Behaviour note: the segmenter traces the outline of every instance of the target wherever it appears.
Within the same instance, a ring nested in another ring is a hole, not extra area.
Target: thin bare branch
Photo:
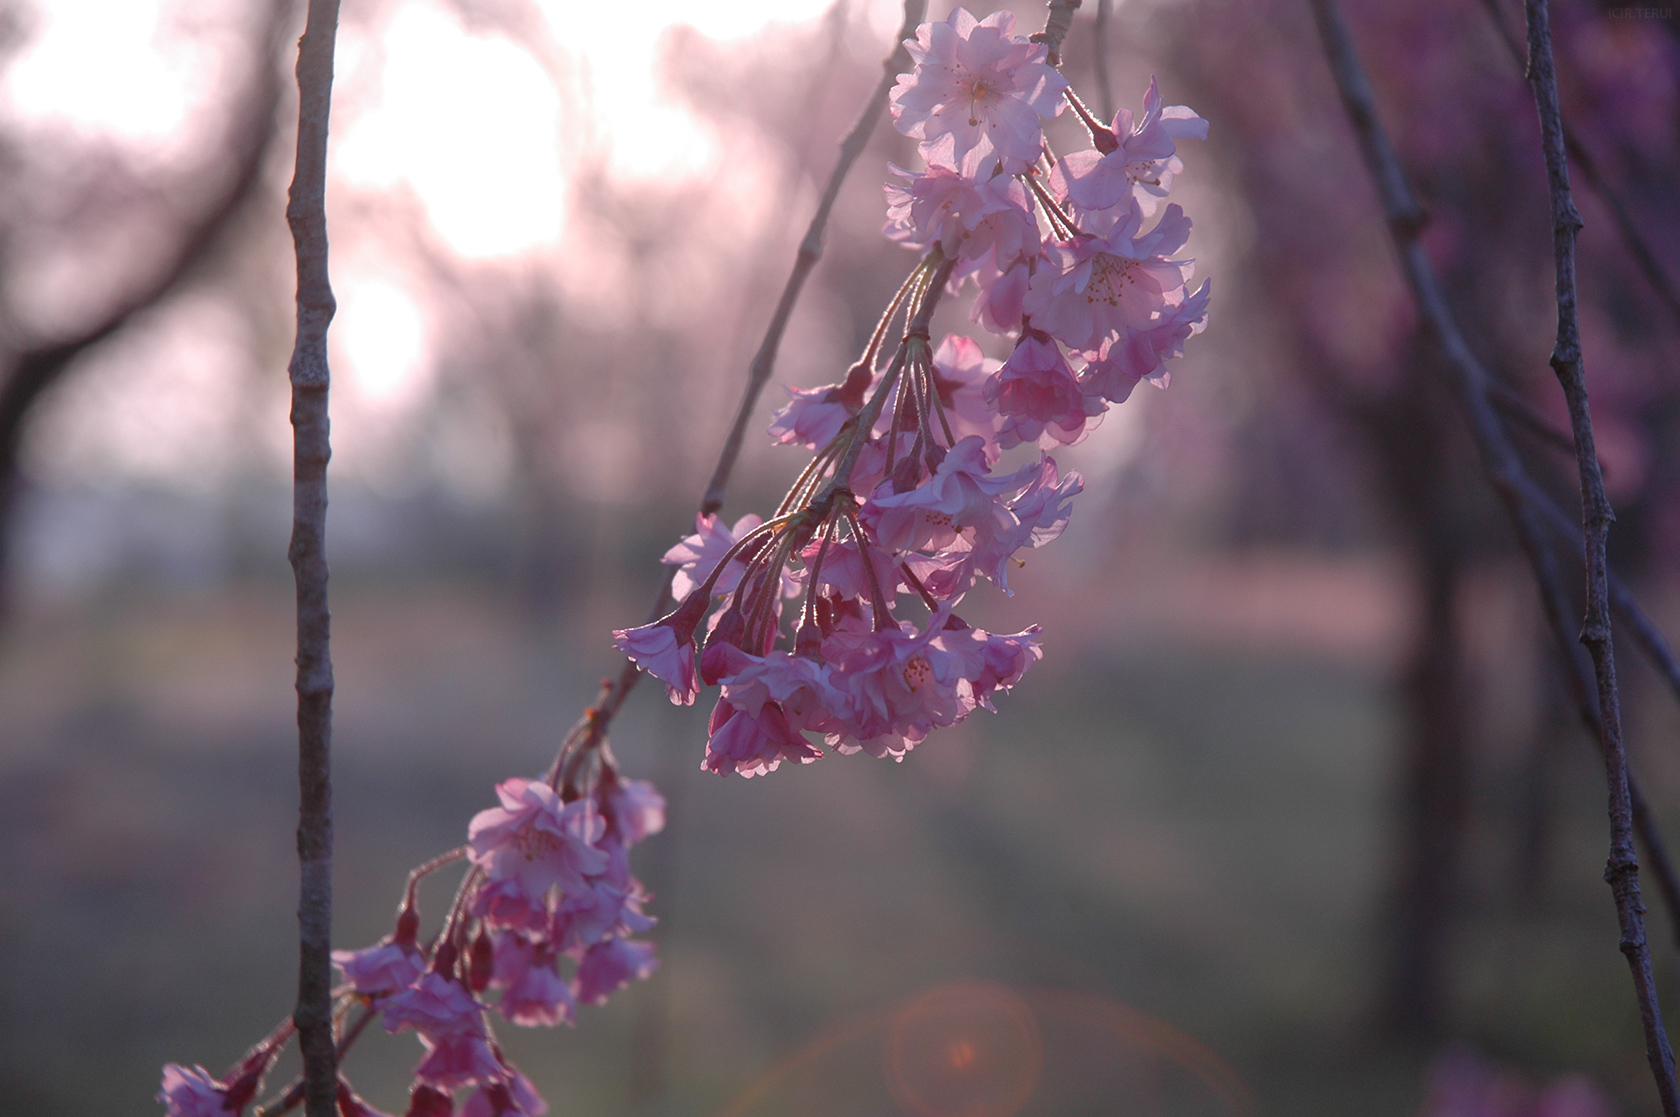
[[[332,1117],[336,1111],[337,1059],[332,1028],[331,976],[332,846],[330,742],[333,689],[325,539],[329,437],[327,330],[337,307],[329,282],[325,197],[327,142],[339,0],[309,0],[306,28],[300,41],[296,73],[300,99],[296,163],[287,210],[297,261],[297,335],[289,367],[294,435],[294,520],[289,554],[296,584],[300,812],[297,839],[301,876],[299,911],[300,961],[297,1004],[294,1014],[303,1061],[305,1110],[309,1117]]]
[[[781,341],[802,288],[821,257],[826,226],[844,180],[864,148],[881,115],[898,74],[906,67],[909,57],[902,41],[911,37],[926,13],[926,0],[904,0],[903,18],[894,49],[883,63],[883,74],[841,145],[839,156],[805,235],[797,251],[795,261],[760,346],[749,367],[748,380],[743,397],[700,507],[708,515],[722,508],[729,480],[759,397],[772,372]]]
[[[1549,630],[1572,679],[1580,680],[1579,647],[1569,634],[1567,597],[1555,555],[1542,535],[1543,510],[1531,498],[1532,483],[1491,401],[1492,378],[1471,349],[1458,326],[1419,238],[1424,213],[1411,194],[1396,154],[1376,116],[1374,96],[1335,0],[1310,0],[1334,79],[1379,193],[1403,271],[1420,312],[1447,359],[1489,482],[1505,505],[1538,582]],[[1656,1009],[1638,894],[1631,835],[1636,826],[1648,848],[1660,848],[1660,837],[1647,813],[1633,811],[1634,790],[1618,737],[1606,732],[1597,737],[1621,811],[1612,826],[1625,828],[1627,841],[1616,846],[1614,866],[1633,864],[1633,874],[1618,868],[1618,880],[1632,880],[1635,890],[1616,884],[1618,914],[1623,922],[1623,949],[1629,952],[1659,1088],[1667,1111],[1673,1092],[1672,1064]],[[1602,708],[1582,686],[1582,715],[1589,722],[1603,723]],[[1557,162],[1564,158],[1558,143]]]
[[[1537,106],[1551,198],[1558,315],[1557,338],[1550,361],[1568,402],[1581,486],[1586,583],[1585,618],[1581,638],[1594,660],[1602,746],[1609,788],[1610,852],[1605,875],[1615,897],[1621,932],[1621,948],[1632,971],[1644,1029],[1648,1059],[1666,1117],[1680,1117],[1680,1089],[1676,1085],[1672,1053],[1661,1016],[1645,930],[1638,861],[1633,842],[1633,812],[1622,727],[1611,622],[1606,542],[1614,515],[1606,494],[1596,451],[1579,331],[1575,251],[1581,221],[1572,197],[1546,0],[1525,0],[1528,35],[1528,75]]]
[[[1606,207],[1619,235],[1638,268],[1676,324],[1680,324],[1680,291],[1656,257],[1620,195],[1604,178],[1590,153],[1571,129],[1564,125],[1562,136],[1567,155]],[[1501,38],[1519,69],[1526,68],[1526,59],[1519,39],[1497,0],[1483,0],[1483,5]]]

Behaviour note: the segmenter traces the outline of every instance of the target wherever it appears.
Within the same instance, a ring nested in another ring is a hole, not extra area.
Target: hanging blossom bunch
[[[528,1079],[509,1062],[495,1039],[493,1016],[520,1027],[574,1024],[577,1005],[599,1005],[633,980],[647,977],[657,965],[651,944],[632,939],[655,923],[642,909],[648,894],[629,870],[628,849],[663,827],[665,803],[649,782],[622,778],[605,743],[580,751],[575,733],[547,780],[508,779],[495,788],[501,805],[478,813],[468,827],[468,844],[412,872],[391,934],[374,946],[332,955],[346,980],[338,995],[341,1016],[360,1008],[357,1022],[341,1028],[343,1049],[376,1017],[388,1032],[413,1031],[425,1051],[413,1075],[406,1117],[538,1117],[548,1108]],[[289,1020],[218,1080],[202,1067],[165,1066],[159,1099],[172,1117],[223,1117],[244,1112],[293,1031]],[[429,874],[464,859],[470,865],[436,937],[421,942],[416,887]],[[360,1098],[341,1076],[338,1099],[339,1117],[389,1117]],[[282,1113],[302,1100],[296,1085],[261,1112]],[[582,761],[593,757],[593,774],[586,791],[578,785],[591,774]],[[457,1108],[455,1095],[470,1090]]]
[[[1209,284],[1188,290],[1193,261],[1180,257],[1192,224],[1177,204],[1160,205],[1180,169],[1176,141],[1207,136],[1207,123],[1184,106],[1166,106],[1152,80],[1139,117],[1124,109],[1106,126],[1088,111],[1047,57],[1047,46],[1016,34],[1008,11],[979,20],[960,7],[943,22],[924,24],[907,46],[915,64],[891,93],[897,130],[920,141],[921,170],[891,169],[885,235],[922,255],[886,308],[861,356],[839,384],[797,390],[769,427],[773,440],[815,453],[769,518],[749,514],[729,527],[709,514],[663,560],[676,566],[674,611],[650,625],[616,632],[617,646],[665,685],[673,703],[692,704],[703,686],[719,686],[702,767],[748,777],[824,756],[821,746],[899,759],[935,728],[955,724],[1015,685],[1041,656],[1037,626],[1003,636],[971,627],[954,610],[981,578],[1006,591],[1015,553],[1059,537],[1083,480],[1060,471],[1048,451],[1078,442],[1143,379],[1166,385],[1167,363],[1206,322]],[[987,360],[974,338],[951,334],[934,346],[928,325],[941,296],[975,286],[972,320],[1015,341],[1006,361]],[[1042,123],[1070,106],[1089,130],[1093,148],[1055,157],[1046,146]],[[1004,452],[1023,446],[1037,453],[1016,469],[1002,468]],[[890,353],[885,339],[901,316],[905,326]]]

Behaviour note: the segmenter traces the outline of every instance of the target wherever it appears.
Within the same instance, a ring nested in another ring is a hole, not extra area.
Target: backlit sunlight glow
[[[171,140],[187,122],[194,106],[212,92],[217,73],[214,45],[173,34],[164,0],[53,0],[23,25],[32,39],[9,66],[0,85],[0,106],[7,115],[44,125],[58,125],[152,149],[173,147]]]
[[[557,241],[562,227],[565,186],[559,150],[559,95],[531,54],[506,39],[467,33],[456,19],[428,3],[409,3],[393,16],[377,49],[356,51],[356,66],[384,64],[378,100],[340,128],[335,153],[338,173],[359,189],[411,188],[425,207],[436,233],[451,250],[464,257],[479,258],[514,254]]]
[[[649,181],[673,188],[715,173],[721,148],[709,125],[671,97],[659,70],[667,34],[683,24],[720,41],[753,36],[772,24],[819,20],[833,0],[653,0],[627,15],[621,6],[538,0],[554,59],[539,61],[544,44],[521,44],[488,30],[470,29],[436,0],[400,0],[371,25],[357,26],[347,11],[338,53],[329,198],[407,192],[420,203],[439,245],[465,259],[494,260],[541,254],[572,270],[590,264],[562,248],[578,240],[566,226],[570,174],[583,165],[622,180]],[[226,101],[230,42],[245,31],[249,0],[40,0],[25,24],[27,39],[0,81],[0,111],[18,128],[60,128],[127,148],[142,163],[181,159],[202,114]],[[430,351],[421,324],[423,303],[359,251],[336,257],[334,272],[344,297],[335,327],[335,353],[364,407],[401,409],[419,389]],[[865,15],[876,24],[875,7],[897,9],[893,0],[878,0]]]

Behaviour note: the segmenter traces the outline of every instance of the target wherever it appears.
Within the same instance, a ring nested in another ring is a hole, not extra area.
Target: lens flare
[[[1018,995],[1000,986],[975,983],[936,989],[915,999],[895,1015],[889,1033],[885,1060],[889,1087],[897,1104],[915,1117],[1012,1117],[1027,1103],[1038,1083],[1044,1063],[1039,1027],[1030,1008]]]
[[[1216,1053],[1171,1025],[1110,998],[1072,990],[1016,989],[970,980],[926,991],[896,1006],[833,1026],[757,1080],[724,1111],[725,1117],[953,1117],[1053,1117],[1099,1113],[1106,1117],[1253,1117],[1254,1104],[1247,1086]]]

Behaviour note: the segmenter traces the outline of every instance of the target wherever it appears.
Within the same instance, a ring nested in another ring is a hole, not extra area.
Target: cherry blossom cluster
[[[598,747],[596,779],[586,795],[572,789],[576,768],[557,761],[551,780],[508,779],[495,788],[501,805],[481,812],[470,822],[467,845],[414,871],[390,935],[366,949],[333,953],[347,983],[338,992],[343,1012],[360,1008],[361,1018],[343,1033],[352,1036],[377,1018],[389,1032],[413,1031],[425,1051],[414,1073],[406,1117],[538,1117],[548,1109],[532,1083],[509,1062],[496,1040],[492,1017],[526,1027],[574,1023],[577,1005],[599,1005],[633,980],[647,977],[657,965],[651,944],[632,939],[655,923],[642,909],[648,895],[629,869],[628,849],[663,827],[665,802],[649,782],[620,778],[606,749]],[[200,1067],[165,1066],[159,1099],[172,1117],[218,1117],[241,1113],[260,1091],[263,1079],[292,1033],[290,1021],[256,1047],[219,1080]],[[464,859],[470,865],[438,935],[422,943],[416,893],[418,882],[433,871]],[[340,1078],[339,1117],[384,1117]],[[297,1103],[296,1087],[275,1103],[279,1111]]]
[[[1124,109],[1106,126],[1088,111],[1047,57],[1047,46],[1016,34],[1008,11],[979,20],[959,7],[944,21],[923,25],[906,45],[916,65],[891,92],[897,130],[918,140],[923,170],[891,169],[885,234],[922,255],[881,317],[865,350],[840,383],[793,391],[769,428],[774,440],[815,454],[769,519],[750,514],[730,526],[709,514],[664,559],[675,567],[675,610],[652,624],[616,632],[617,646],[665,685],[673,703],[692,704],[703,686],[718,686],[703,768],[750,776],[821,758],[824,747],[899,759],[936,727],[953,725],[1014,686],[1041,655],[1037,626],[1006,636],[971,627],[954,610],[981,578],[1006,591],[1015,554],[1060,536],[1083,479],[1060,471],[1048,450],[1078,442],[1144,378],[1165,385],[1167,364],[1206,323],[1209,286],[1187,289],[1193,261],[1179,257],[1192,227],[1178,204],[1160,205],[1181,168],[1176,141],[1207,136],[1207,123],[1184,106],[1166,106],[1152,80],[1139,117]],[[1014,343],[1006,360],[988,359],[975,339],[951,334],[933,346],[928,325],[942,295],[976,286],[971,318]],[[1043,123],[1071,105],[1091,136],[1093,147],[1056,157],[1047,147]],[[900,340],[889,356],[885,338],[902,317]],[[1023,446],[1028,460],[1007,469],[1005,455]]]

